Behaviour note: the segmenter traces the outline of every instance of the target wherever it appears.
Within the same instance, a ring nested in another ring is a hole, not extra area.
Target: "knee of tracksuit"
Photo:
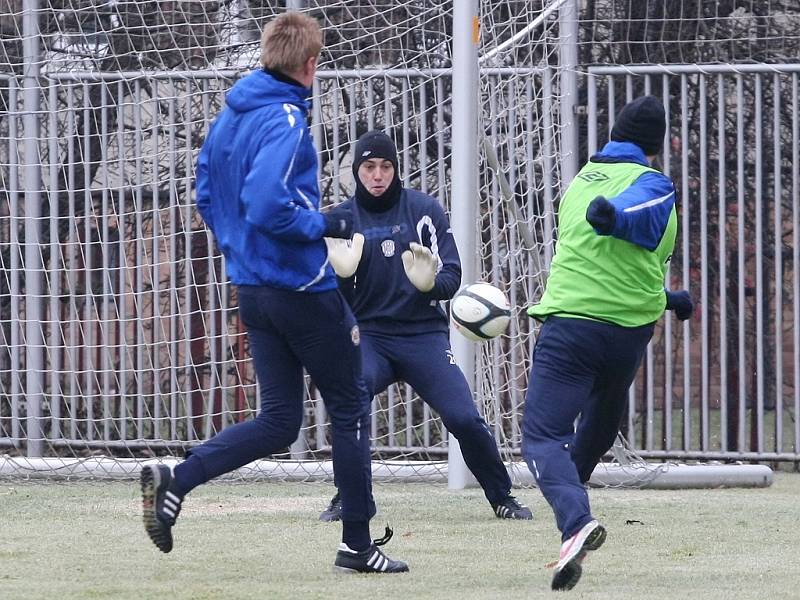
[[[363,427],[369,423],[370,411],[370,402],[356,403],[345,405],[339,405],[332,407],[328,407],[328,414],[332,425],[337,428],[350,429],[356,429],[359,423]]]
[[[472,415],[468,414],[452,413],[453,414],[442,415],[442,421],[447,430],[455,436],[459,440],[463,437],[467,438],[475,436],[481,436],[492,435],[485,422],[481,417],[476,414]]]
[[[550,436],[544,435],[541,431],[536,428],[530,427],[524,427],[523,432],[522,439],[523,453],[528,452],[533,452],[536,448],[545,446],[551,443],[556,443],[557,441]]]
[[[540,465],[546,464],[547,459],[557,452],[564,451],[564,445],[560,441],[547,438],[526,435],[523,440],[522,449],[523,458],[529,465],[534,462]]]
[[[281,448],[289,446],[297,440],[302,424],[302,415],[266,415],[262,412],[253,420],[264,430],[265,434],[262,438],[265,447],[273,448],[277,447]]]

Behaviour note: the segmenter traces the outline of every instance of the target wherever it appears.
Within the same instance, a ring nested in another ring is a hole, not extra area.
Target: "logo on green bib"
[[[588,182],[594,182],[608,180],[609,178],[606,174],[596,171],[589,171],[578,174],[578,177]]]

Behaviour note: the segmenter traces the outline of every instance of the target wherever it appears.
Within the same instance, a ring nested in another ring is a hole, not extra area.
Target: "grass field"
[[[258,599],[405,599],[550,598],[561,593],[549,592],[550,572],[544,565],[558,556],[559,540],[550,510],[535,488],[516,492],[535,512],[533,523],[496,520],[478,489],[450,493],[444,485],[412,484],[382,484],[375,486],[380,513],[373,523],[373,536],[379,536],[387,519],[395,530],[395,537],[386,547],[388,555],[408,561],[412,572],[404,575],[352,576],[333,574],[331,567],[340,532],[339,524],[320,523],[316,517],[333,490],[324,484],[209,484],[190,494],[175,530],[176,546],[170,555],[161,555],[146,537],[141,522],[137,482],[51,484],[0,482],[0,597],[4,600],[41,599]],[[581,583],[567,595],[576,598],[621,599],[800,599],[800,535],[800,474],[777,474],[771,488],[674,491],[590,490],[595,516],[605,524],[610,534],[605,546],[587,559]]]

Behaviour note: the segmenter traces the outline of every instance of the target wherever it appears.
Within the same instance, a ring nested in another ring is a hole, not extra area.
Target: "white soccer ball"
[[[507,329],[511,316],[510,304],[506,295],[499,288],[487,283],[474,283],[462,287],[453,298],[451,304],[451,322],[456,329],[467,338],[473,341],[481,341],[493,338],[501,334]]]

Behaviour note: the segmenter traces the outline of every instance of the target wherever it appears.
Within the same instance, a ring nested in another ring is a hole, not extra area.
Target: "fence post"
[[[578,97],[577,73],[578,63],[578,0],[566,0],[559,12],[559,38],[560,98],[561,108],[560,112],[561,128],[561,183],[564,190],[578,172],[579,158],[579,144],[576,108]]]
[[[477,49],[479,37],[478,5],[477,0],[465,0],[454,3],[453,18],[452,134],[451,197],[451,222],[462,263],[462,284],[476,281],[476,225],[478,198],[477,108],[478,94],[478,62]],[[450,489],[463,489],[474,480],[465,465],[458,441],[449,433],[448,446],[448,485]],[[451,343],[456,362],[464,372],[471,389],[475,390],[475,344],[451,329]]]
[[[24,229],[25,317],[26,347],[25,380],[27,456],[32,457],[42,456],[44,446],[41,423],[44,369],[43,360],[42,307],[42,261],[40,252],[41,210],[41,169],[39,149],[40,128],[40,83],[39,0],[24,0],[23,7],[23,181],[25,204]]]

